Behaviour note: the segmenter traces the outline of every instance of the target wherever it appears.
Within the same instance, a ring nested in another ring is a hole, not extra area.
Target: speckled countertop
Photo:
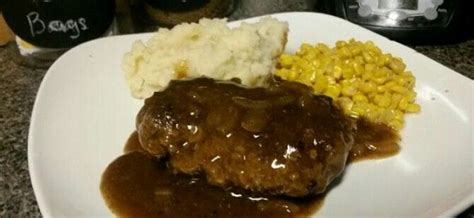
[[[42,69],[34,69],[19,65],[11,55],[11,50],[7,47],[0,47],[0,217],[34,217],[41,216],[37,205],[31,185],[28,171],[27,156],[27,140],[29,121],[34,101],[38,88],[46,70]],[[474,80],[474,40],[470,40],[459,44],[438,46],[415,46],[414,49],[464,75]],[[245,17],[243,16],[234,14],[232,18]]]

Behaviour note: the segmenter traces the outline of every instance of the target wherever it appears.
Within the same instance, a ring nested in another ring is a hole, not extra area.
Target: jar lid
[[[159,0],[145,0],[146,4],[147,4],[155,8],[157,8],[165,11],[176,12],[188,11],[202,7],[207,4],[211,0],[165,0],[167,1]]]
[[[102,36],[110,27],[113,21],[115,13],[115,0],[16,0],[14,1],[5,1],[3,15],[7,23],[14,33],[22,39],[37,46],[49,48],[68,48],[89,40]]]

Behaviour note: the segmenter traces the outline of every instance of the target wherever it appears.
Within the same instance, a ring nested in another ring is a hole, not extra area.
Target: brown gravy
[[[274,196],[269,196],[247,193],[241,190],[225,190],[209,185],[203,177],[175,174],[167,167],[165,162],[156,159],[143,151],[138,140],[138,136],[135,131],[128,140],[124,150],[125,154],[111,163],[102,176],[101,187],[102,194],[109,208],[119,217],[306,217],[316,212],[323,205],[324,195],[299,199]],[[383,158],[397,154],[401,148],[398,146],[399,136],[387,126],[374,124],[364,121],[358,121],[355,137],[355,144],[349,155],[348,162],[352,162],[367,159]]]
[[[110,164],[103,175],[101,183],[102,194],[109,208],[119,217],[285,217],[304,216],[317,210],[322,205],[323,196],[299,199],[251,194],[241,190],[225,190],[209,185],[204,178],[180,174],[175,175],[166,165],[165,161],[160,161],[141,150],[135,132],[128,141],[125,149],[126,153]]]
[[[381,124],[374,124],[362,119],[357,121],[357,128],[355,132],[354,137],[355,142],[349,154],[348,161],[349,163],[362,160],[373,159],[379,159],[389,157],[395,155],[400,151],[400,147],[398,143],[400,139],[399,135],[389,127],[385,125]]]
[[[139,141],[138,135],[137,131],[134,131],[130,136],[127,141],[124,147],[124,150],[123,150],[125,154],[134,151],[144,151]]]

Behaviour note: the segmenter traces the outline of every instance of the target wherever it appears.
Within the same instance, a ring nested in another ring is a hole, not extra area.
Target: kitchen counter
[[[31,185],[28,171],[27,156],[27,139],[30,116],[37,91],[42,79],[46,72],[46,69],[34,69],[19,65],[10,55],[12,51],[8,46],[0,47],[0,120],[0,217],[35,217],[40,216],[40,214]],[[414,49],[469,78],[474,79],[474,40],[470,40],[459,44],[438,46],[415,46]],[[233,14],[233,19],[238,18],[240,16]]]

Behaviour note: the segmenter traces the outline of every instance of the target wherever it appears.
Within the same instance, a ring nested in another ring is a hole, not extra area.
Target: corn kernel
[[[364,115],[369,111],[370,107],[368,102],[354,102],[353,109],[358,110],[360,110],[360,113]]]
[[[361,94],[354,94],[352,98],[354,102],[369,102],[368,98],[365,95]]]
[[[340,40],[336,42],[336,47],[339,48],[345,47],[347,44],[347,42]]]
[[[364,58],[360,55],[354,57],[354,61],[360,64],[364,64],[365,63]]]
[[[390,88],[397,86],[397,83],[395,81],[391,81],[389,83],[388,81],[385,85],[388,89],[392,89]]]
[[[375,43],[374,45],[373,41],[369,40],[365,42],[364,45],[368,50],[369,50],[375,47]]]
[[[339,85],[340,83],[341,87],[348,86],[352,83],[351,82],[350,80],[339,80],[338,83]]]
[[[310,61],[310,60],[314,60],[316,57],[316,53],[312,51],[308,51],[304,56],[303,58]]]
[[[342,68],[340,66],[336,65],[335,67],[334,65],[333,72],[333,76],[337,79],[341,78],[342,74]]]
[[[365,65],[365,71],[367,72],[371,72],[375,70],[376,69],[376,65],[369,63]]]
[[[401,110],[405,111],[407,108],[409,103],[407,98],[406,97],[402,97],[399,103],[398,109],[399,108]]]
[[[302,67],[301,71],[303,75],[306,74],[315,74],[316,70],[316,68],[310,65]]]
[[[368,111],[365,115],[366,118],[370,121],[375,122],[376,118],[377,120],[378,115],[379,114],[374,111]]]
[[[396,85],[396,86],[391,87],[390,90],[391,90],[398,93],[403,94],[409,93],[407,92],[409,91],[405,88],[401,86]]]
[[[387,91],[388,89],[383,85],[379,85],[381,86],[376,86],[376,91],[379,93],[383,93]]]
[[[341,47],[343,48],[338,49],[337,54],[340,58],[350,58],[352,55],[351,50],[350,52],[349,48],[345,47]]]
[[[404,115],[402,111],[398,110],[394,110],[394,119],[398,120],[403,121]]]
[[[416,96],[416,92],[412,91],[408,91],[410,92],[406,93],[406,96],[409,103],[410,101],[410,103],[415,101]]]
[[[415,83],[415,78],[412,76],[410,75],[406,77],[407,83],[406,81],[406,86],[409,88],[413,88]]]
[[[303,43],[300,47],[300,50],[307,51],[311,50],[313,47],[313,46],[307,43]]]
[[[298,79],[300,81],[308,85],[314,82],[315,82],[316,78],[316,72],[314,70],[308,69],[303,69],[302,73],[301,74]]]
[[[359,46],[354,46],[351,50],[352,56],[356,56],[361,54],[362,50]]]
[[[373,57],[367,52],[363,52],[365,53],[362,53],[364,60],[366,63],[373,63],[374,61]]]
[[[292,63],[293,65],[293,60],[292,56],[291,56],[287,54],[282,54],[280,57],[279,62],[282,67],[287,68],[291,67]]]
[[[375,64],[380,67],[385,65],[386,63],[383,57],[379,56],[381,57],[377,57],[375,61]]]
[[[414,113],[418,113],[420,110],[420,105],[419,105],[415,103],[412,103],[408,104],[408,105],[406,109],[407,112]]]
[[[345,79],[349,79],[353,77],[354,76],[354,72],[353,68],[347,66],[343,68],[342,71],[342,77]]]
[[[348,112],[352,109],[353,103],[351,99],[347,97],[340,97],[338,100],[339,105],[341,106],[344,111]]]
[[[316,68],[319,68],[321,65],[321,61],[318,59],[314,59],[310,61],[310,64]]]
[[[392,128],[396,130],[398,130],[402,129],[403,125],[403,123],[401,121],[397,120],[393,120],[387,124]]]
[[[384,83],[386,83],[384,82],[388,79],[385,77],[382,77],[378,78],[373,78],[373,80],[376,84],[381,85]]]
[[[285,69],[280,69],[276,71],[275,74],[283,79],[288,79],[289,70]]]
[[[367,71],[362,74],[362,78],[364,81],[368,81],[372,79],[373,77],[374,79],[374,73],[371,71]]]
[[[405,76],[397,76],[393,78],[395,79],[394,80],[397,84],[401,86],[405,86],[407,84],[407,80]]]
[[[318,43],[316,46],[317,49],[323,53],[328,53],[330,50],[330,48],[326,45],[322,43]]]
[[[391,98],[388,96],[384,95],[380,97],[377,103],[377,105],[383,108],[388,108],[389,104],[390,106]]]
[[[370,82],[362,83],[360,86],[361,91],[362,91],[366,93],[375,92],[377,87],[375,83],[368,81]]]
[[[396,93],[392,95],[391,103],[389,107],[393,109],[399,108],[398,107],[399,103],[402,97],[402,95],[397,93]]]
[[[323,76],[317,76],[317,78],[314,85],[313,84],[313,89],[314,89],[316,93],[321,93],[326,90],[326,89],[328,86],[328,81],[327,77]]]
[[[357,88],[356,90],[355,86],[343,86],[341,92],[344,96],[352,96],[357,93]]]
[[[390,71],[385,67],[381,67],[383,68],[379,68],[374,72],[374,76],[377,78],[387,77],[388,76]]]
[[[406,67],[406,65],[401,61],[394,59],[391,62],[390,60],[389,67],[396,73],[403,73]]]
[[[330,76],[327,76],[328,82],[328,84],[335,85],[337,85],[337,83],[334,77]]]
[[[353,67],[356,74],[357,75],[362,75],[364,73],[364,69],[360,63],[356,62],[354,62]]]
[[[289,81],[290,80],[296,80],[296,79],[298,76],[298,72],[295,70],[290,70],[287,77]]]
[[[339,85],[337,84],[332,84],[334,85],[329,85],[326,90],[325,95],[327,95],[333,98],[334,99],[335,99],[340,95],[341,89]]]
[[[375,46],[374,47],[372,51],[376,56],[377,54],[377,56],[382,54],[382,53],[381,49]]]

